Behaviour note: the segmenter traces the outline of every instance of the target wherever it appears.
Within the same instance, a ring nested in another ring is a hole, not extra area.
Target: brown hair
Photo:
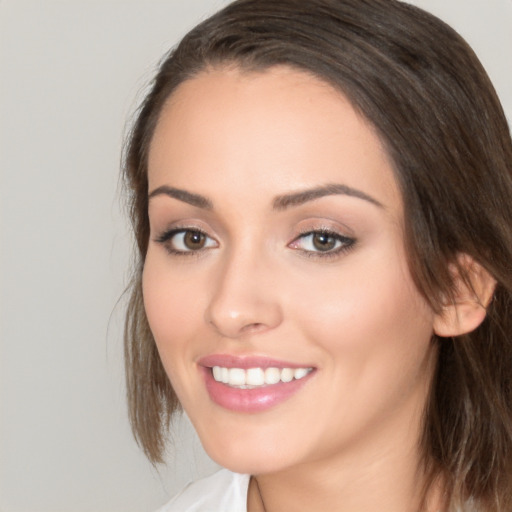
[[[453,339],[433,339],[439,346],[438,364],[425,414],[422,447],[430,484],[440,476],[446,492],[446,509],[471,501],[483,510],[496,512],[512,510],[512,144],[508,126],[495,91],[480,63],[465,41],[446,24],[418,8],[393,0],[237,0],[196,27],[163,60],[150,91],[140,109],[126,146],[124,174],[130,197],[130,212],[138,249],[125,330],[126,375],[130,417],[136,438],[152,462],[161,462],[169,420],[179,404],[162,367],[148,324],[142,302],[141,277],[149,237],[147,163],[148,149],[162,106],[178,85],[210,66],[232,65],[256,71],[283,64],[314,74],[343,92],[356,108],[375,126],[392,159],[405,207],[405,239],[411,272],[417,286],[436,312],[440,310],[443,297],[453,297],[453,267],[464,253],[485,268],[498,283],[484,323],[472,333]]]

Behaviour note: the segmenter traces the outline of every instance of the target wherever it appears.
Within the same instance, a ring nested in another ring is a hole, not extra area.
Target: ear
[[[439,314],[434,315],[434,333],[441,337],[453,337],[468,333],[474,330],[482,323],[486,316],[486,309],[492,299],[496,285],[495,279],[479,264],[467,255],[463,254],[458,257],[457,264],[452,265],[451,270],[454,277],[453,284],[454,293],[453,300],[446,303]]]

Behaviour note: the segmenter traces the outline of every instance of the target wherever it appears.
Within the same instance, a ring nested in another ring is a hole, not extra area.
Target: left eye
[[[323,231],[316,231],[304,234],[297,238],[291,245],[292,248],[299,249],[306,252],[326,253],[338,251],[349,247],[354,243],[353,239],[334,233]]]

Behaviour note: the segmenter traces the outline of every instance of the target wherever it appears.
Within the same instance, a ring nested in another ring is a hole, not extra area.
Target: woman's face
[[[255,73],[229,69],[209,70],[182,84],[164,108],[149,151],[149,210],[151,234],[143,275],[144,300],[149,322],[170,381],[210,456],[222,465],[239,472],[258,473],[277,471],[306,464],[359,458],[364,451],[379,456],[393,448],[409,450],[418,440],[423,410],[434,366],[435,350],[430,342],[434,317],[411,280],[404,251],[402,202],[388,157],[372,127],[352,107],[346,98],[327,84],[304,73],[283,67]]]

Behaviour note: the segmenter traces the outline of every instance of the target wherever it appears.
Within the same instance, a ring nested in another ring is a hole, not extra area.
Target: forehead
[[[165,184],[185,188],[194,187],[198,192],[227,189],[234,182],[244,182],[249,190],[260,190],[262,183],[277,193],[337,182],[369,192],[377,191],[387,196],[387,202],[400,202],[391,163],[373,126],[355,110],[347,98],[332,86],[308,73],[285,67],[276,67],[262,72],[248,72],[233,68],[210,69],[181,84],[168,100],[163,109],[152,140],[149,155],[149,177],[150,189]]]

